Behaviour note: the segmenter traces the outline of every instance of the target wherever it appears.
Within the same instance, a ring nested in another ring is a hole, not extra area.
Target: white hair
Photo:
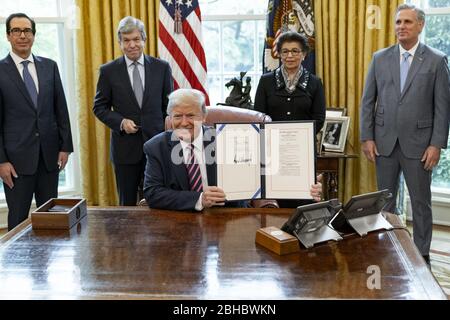
[[[205,96],[201,91],[194,89],[177,89],[171,93],[168,97],[168,101],[167,114],[171,115],[174,107],[182,103],[185,98],[190,98],[201,111],[205,115],[207,111],[206,108]]]
[[[120,21],[119,24],[117,31],[118,39],[120,43],[122,40],[122,34],[127,34],[131,33],[135,30],[137,30],[140,32],[142,40],[146,42],[147,35],[146,37],[145,27],[144,23],[140,20],[131,16],[127,16]]]

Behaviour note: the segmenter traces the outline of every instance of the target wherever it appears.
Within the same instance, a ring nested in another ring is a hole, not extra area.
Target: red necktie
[[[202,180],[200,168],[195,156],[193,144],[189,144],[187,149],[189,150],[188,159],[186,166],[189,180],[190,188],[191,191],[202,192],[203,190]]]

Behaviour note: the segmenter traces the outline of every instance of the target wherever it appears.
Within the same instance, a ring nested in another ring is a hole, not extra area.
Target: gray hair
[[[412,10],[416,12],[418,21],[423,22],[425,22],[425,12],[420,8],[412,4],[402,4],[397,8],[396,15],[401,11],[404,10]]]
[[[201,111],[205,115],[207,112],[206,108],[205,95],[201,91],[194,89],[177,89],[171,93],[168,97],[167,115],[171,115],[174,107],[183,103],[186,98],[190,98]]]
[[[122,34],[128,34],[136,30],[140,32],[142,40],[146,41],[147,38],[145,30],[145,26],[143,22],[140,20],[131,16],[127,16],[120,21],[119,24],[117,31],[118,39],[120,43],[122,40]]]

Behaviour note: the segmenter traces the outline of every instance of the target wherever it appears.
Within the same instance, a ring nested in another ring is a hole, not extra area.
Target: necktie
[[[30,73],[28,68],[28,64],[31,62],[26,60],[21,62],[23,66],[23,79],[27,90],[33,102],[35,107],[37,108],[38,93],[36,87],[35,83]]]
[[[194,147],[191,143],[187,149],[189,150],[188,159],[186,166],[189,180],[190,188],[191,191],[202,192],[203,190],[202,179],[201,174],[200,167],[196,159],[194,151]]]
[[[409,70],[410,66],[409,62],[408,60],[411,55],[409,52],[404,52],[402,55],[402,61],[400,67],[400,72],[401,88],[401,92],[403,92],[404,87]]]
[[[142,80],[139,72],[138,65],[139,64],[136,60],[135,62],[133,62],[134,67],[133,72],[133,90],[134,92],[139,105],[142,109],[143,91]]]

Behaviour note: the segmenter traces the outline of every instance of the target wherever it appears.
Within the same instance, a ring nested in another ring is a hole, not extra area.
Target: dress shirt
[[[142,87],[145,88],[145,64],[144,55],[142,54],[140,58],[137,60],[138,64],[138,69],[142,82]],[[134,63],[134,61],[129,59],[125,54],[125,57],[127,68],[128,73],[131,85],[134,89],[133,78],[133,72],[135,67],[133,63]]]
[[[199,134],[193,142],[194,148],[194,153],[199,165],[202,179],[203,190],[208,187],[208,183],[205,157],[203,141],[203,131],[201,128]],[[189,154],[188,147],[190,143],[180,140],[180,143],[183,151],[184,163],[187,163]],[[202,192],[195,206],[195,210],[199,211],[203,210],[202,200],[203,192]]]
[[[400,55],[400,63],[402,62],[403,58],[403,54],[406,52],[410,53],[408,60],[410,66],[412,62],[416,51],[419,45],[419,41],[409,50],[405,50],[399,43]]]
[[[138,64],[138,69],[142,82],[142,86],[144,89],[144,93],[145,91],[145,64],[144,55],[142,54],[140,58],[137,60]],[[135,67],[133,63],[134,63],[134,61],[130,59],[125,55],[124,55],[127,67],[127,69],[130,81],[130,82],[133,89],[133,72]],[[120,130],[123,131],[123,124],[125,120],[124,118],[121,122],[120,126]]]

